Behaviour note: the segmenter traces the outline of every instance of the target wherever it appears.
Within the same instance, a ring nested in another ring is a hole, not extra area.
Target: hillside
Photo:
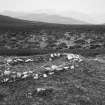
[[[84,21],[80,20],[76,18],[75,20],[74,16],[73,18],[71,14],[71,17],[61,16],[58,14],[51,14],[38,11],[40,12],[27,13],[17,12],[8,11],[4,11],[2,14],[9,16],[15,17],[16,18],[28,20],[33,21],[38,21],[51,23],[64,24],[88,24],[88,22],[85,22],[88,20]]]
[[[57,51],[61,51],[76,52],[81,52],[85,53],[82,55],[86,55],[86,52],[92,52],[94,49],[97,53],[101,52],[104,53],[105,43],[104,41],[105,37],[105,26],[99,25],[101,26],[89,25],[72,25],[56,24],[33,21],[29,21],[13,18],[6,16],[0,15],[0,55],[22,55],[27,54],[25,55],[36,54],[34,53],[39,54]],[[99,49],[100,47],[100,50],[96,50]],[[87,41],[90,40],[90,42]]]
[[[25,18],[26,17],[21,17],[21,19],[20,19],[13,17],[2,15],[0,15],[0,32],[3,28],[3,30],[7,31],[7,29],[9,30],[16,29],[14,30],[20,29],[24,31],[25,27],[26,28],[25,32],[26,31],[30,30],[33,31],[33,29],[40,30],[44,29],[52,31],[50,30],[60,30],[58,31],[63,30],[63,31],[66,30],[75,30],[84,31],[82,30],[86,31],[88,30],[97,31],[104,31],[105,28],[104,25],[93,25],[89,24],[91,25],[81,24],[82,25],[78,24],[67,24],[66,23],[68,20],[63,24],[59,23],[61,24],[55,23],[50,23],[36,20],[35,22],[34,17],[32,20],[30,16]],[[57,19],[58,20],[56,21],[61,21],[61,20],[59,20],[59,16]],[[56,16],[55,18],[53,14],[54,19],[51,19],[54,20],[56,18]],[[63,22],[66,21],[62,19],[62,21]],[[46,15],[42,15],[45,17],[46,17]],[[42,18],[40,14],[39,17],[40,17]],[[36,18],[38,19],[38,15]],[[48,19],[51,20],[50,18]],[[34,14],[33,16],[35,16]],[[48,16],[50,17],[52,16]],[[76,21],[74,22],[76,23]],[[31,19],[28,19],[29,18]]]
[[[31,30],[32,32],[33,29],[37,29],[35,30],[40,29],[40,30],[43,29],[47,29],[47,30],[51,29],[52,31],[53,27],[55,29],[62,29],[63,28],[64,29],[71,26],[64,24],[51,23],[38,21],[33,20],[35,21],[30,20],[30,21],[24,18],[25,19],[20,19],[8,16],[2,15],[0,15],[0,31],[5,30],[6,31],[11,30],[9,31],[13,31],[14,28],[15,31],[18,30],[24,31],[24,28],[26,32],[27,31]]]
[[[87,24],[87,23],[73,18],[69,18],[57,15],[49,15],[44,13],[40,14],[35,14],[37,13],[33,14],[35,13],[31,14],[29,14],[21,16],[18,18],[32,21],[39,21],[51,23],[64,24]]]
[[[31,30],[35,28],[36,26],[36,28],[40,26],[47,25],[48,23],[41,22],[37,21],[30,21],[22,19],[18,19],[13,17],[2,15],[0,15],[0,31],[3,31],[4,29],[5,32],[9,30],[12,31],[16,30],[15,31],[17,30],[22,31],[26,31],[27,29],[27,31],[31,29]]]
[[[4,25],[2,26],[6,25],[11,26],[12,25],[17,26],[28,25],[32,25],[33,23],[33,22],[19,19],[13,18],[8,16],[0,15],[0,26]]]

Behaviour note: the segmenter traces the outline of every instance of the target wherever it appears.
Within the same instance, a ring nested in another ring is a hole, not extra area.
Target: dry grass
[[[78,64],[78,67],[74,67],[76,68],[72,70],[71,69],[57,72],[55,71],[54,75],[51,75],[46,78],[44,78],[42,77],[37,80],[34,79],[30,77],[25,79],[22,79],[12,83],[5,83],[0,85],[0,105],[105,105],[105,67],[105,63],[101,63],[101,62],[90,59],[86,59],[82,62],[78,62],[75,64]],[[38,64],[32,63],[21,65],[16,65],[15,67],[17,71],[19,70],[23,70],[33,69],[37,65],[38,69],[40,66],[47,64],[43,62]],[[55,60],[51,62],[46,62],[49,63],[53,63],[59,65],[59,64],[63,64],[65,61],[65,59],[63,58],[58,58],[60,59],[55,59]],[[39,88],[43,88],[44,90],[38,92],[37,89]],[[13,69],[14,71],[14,66]],[[40,72],[42,71],[41,69]]]

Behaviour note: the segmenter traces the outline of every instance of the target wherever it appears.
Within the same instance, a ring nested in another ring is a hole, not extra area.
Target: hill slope
[[[33,21],[39,21],[51,23],[65,24],[87,24],[87,23],[73,18],[69,18],[57,15],[49,15],[44,13],[38,14],[34,13],[36,14],[30,14],[18,17],[21,19],[23,19]]]
[[[20,12],[6,11],[5,11],[1,14],[5,15],[10,16],[21,19],[29,20],[34,21],[38,21],[51,23],[64,24],[89,24],[85,21],[83,21],[71,16],[72,17],[67,17],[62,15],[62,16],[58,14],[51,14],[38,11],[40,12],[28,13]]]
[[[10,26],[14,26],[12,25],[18,26],[29,25],[33,25],[35,23],[33,22],[24,20],[13,18],[8,16],[0,15],[0,26],[7,26],[5,25]]]
[[[48,23],[41,22],[37,21],[30,21],[23,19],[18,19],[13,17],[2,15],[0,15],[0,31],[5,30],[5,31],[9,30],[13,31],[13,30],[17,31],[15,30],[22,30],[20,31],[26,30],[26,32],[28,28],[28,30],[32,29],[31,30],[39,27],[40,29],[40,26],[44,26],[42,27],[47,26],[48,26]]]

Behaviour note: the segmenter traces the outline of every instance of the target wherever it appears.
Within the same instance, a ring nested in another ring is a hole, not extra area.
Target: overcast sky
[[[95,13],[93,14],[100,13],[105,13],[105,0],[0,0],[0,11],[6,10],[19,11],[24,11],[28,12],[41,9],[51,9],[59,11],[66,10],[70,10],[80,12],[87,14],[91,14]]]

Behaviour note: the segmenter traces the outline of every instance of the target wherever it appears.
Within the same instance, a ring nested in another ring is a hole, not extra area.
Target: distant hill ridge
[[[31,29],[32,27],[32,29],[36,27],[34,26],[37,26],[46,25],[47,23],[35,21],[30,21],[22,19],[20,19],[8,16],[0,15],[0,30],[5,29],[19,29],[24,30],[24,28]]]
[[[18,18],[32,21],[39,21],[51,23],[64,24],[89,24],[83,21],[78,20],[73,18],[60,16],[58,15],[50,15],[43,13],[34,13],[32,14],[28,14],[21,16],[18,17]]]
[[[1,13],[1,14],[9,16],[16,18],[23,19],[31,21],[37,21],[50,23],[65,24],[90,24],[85,21],[80,20],[71,16],[72,17],[67,17],[56,14],[50,14],[38,12],[36,13],[37,12],[31,13],[26,13],[22,12],[24,13],[20,12],[9,11],[5,11]]]
[[[53,30],[66,30],[64,29],[69,30],[83,30],[81,31],[86,30],[94,30],[96,31],[101,30],[101,31],[105,30],[104,24],[103,27],[101,24],[101,26],[89,24],[67,24],[51,23],[39,21],[33,21],[35,20],[31,21],[33,20],[20,19],[13,17],[2,15],[0,15],[0,31],[5,30],[10,30],[8,29],[12,30],[10,29],[18,30],[18,29],[22,31],[28,31],[28,29],[32,31],[33,30],[38,30],[45,29],[50,30],[48,29]]]
[[[4,25],[8,24],[12,25],[12,24],[16,25],[19,24],[17,25],[21,24],[19,25],[24,24],[31,24],[35,22],[24,20],[23,20],[11,17],[2,15],[0,15],[0,25],[2,25],[6,24]]]
[[[45,28],[53,27],[57,27],[55,28],[60,27],[68,26],[67,27],[70,25],[73,25],[71,24],[63,24],[59,23],[61,24],[57,23],[52,23],[40,21],[36,20],[38,21],[32,20],[30,18],[30,20],[23,18],[25,19],[21,19],[9,16],[1,15],[0,16],[0,27],[1,31],[3,29],[11,29],[11,28],[15,29],[20,28],[21,30],[25,28],[30,29],[37,29],[40,28],[38,29],[43,28],[47,27]],[[75,25],[77,24],[72,24]]]

